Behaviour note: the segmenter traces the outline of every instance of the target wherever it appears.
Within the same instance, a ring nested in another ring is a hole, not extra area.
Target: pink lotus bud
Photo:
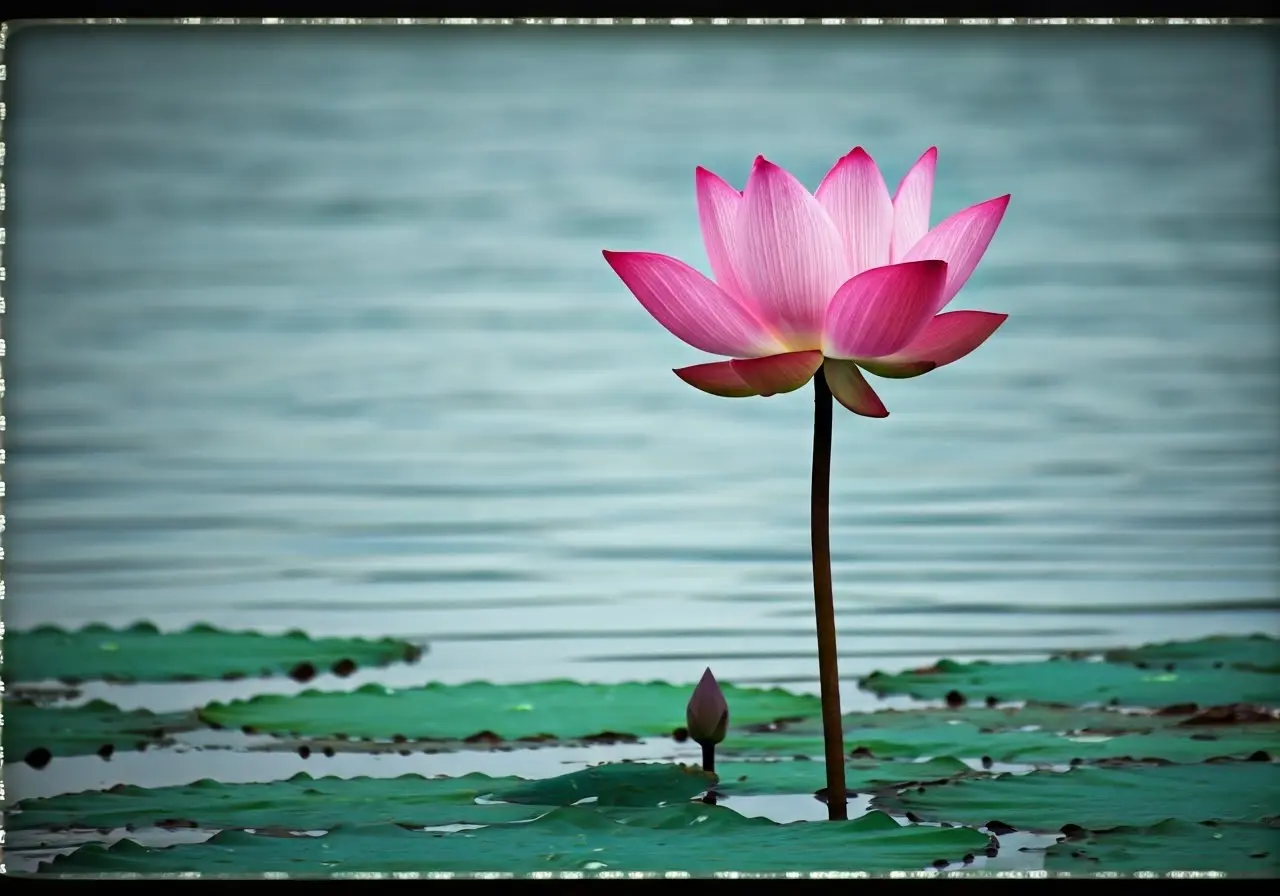
[[[687,728],[691,739],[704,746],[717,744],[725,738],[729,715],[727,703],[723,693],[711,671],[708,667],[695,689],[687,706],[686,715]]]

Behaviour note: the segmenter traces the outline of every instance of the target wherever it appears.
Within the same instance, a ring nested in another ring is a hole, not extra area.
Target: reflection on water
[[[722,678],[816,686],[809,595],[807,508],[810,396],[721,401],[686,388],[668,370],[700,358],[652,322],[602,261],[601,248],[667,251],[705,268],[694,210],[692,168],[702,163],[740,185],[755,153],[767,153],[813,186],[838,154],[866,143],[893,183],[927,145],[941,147],[935,217],[1007,191],[1014,198],[1002,229],[958,304],[1010,312],[1005,328],[969,360],[918,380],[884,383],[888,421],[836,415],[831,534],[845,676],[948,654],[997,656],[1272,627],[1277,596],[1277,371],[1275,109],[1268,48],[1260,32],[1042,33],[657,32],[179,31],[153,29],[19,32],[10,45],[8,95],[7,624],[155,621],[338,633],[410,633],[433,643],[414,680],[695,679],[708,661]]]

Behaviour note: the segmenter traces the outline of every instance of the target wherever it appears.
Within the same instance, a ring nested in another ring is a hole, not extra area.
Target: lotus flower
[[[701,166],[695,171],[699,221],[714,281],[678,259],[656,253],[604,251],[605,259],[650,314],[675,336],[697,349],[733,359],[675,369],[676,375],[697,389],[723,397],[769,396],[802,388],[821,367],[833,396],[852,413],[883,418],[889,413],[861,371],[889,378],[915,377],[962,358],[985,341],[1008,315],[978,311],[941,312],[971,276],[1003,217],[1009,195],[976,204],[928,228],[937,151],[929,148],[905,175],[892,198],[873,159],[859,146],[838,161],[812,195],[792,174],[761,156],[755,160],[743,193]]]
[[[704,746],[713,746],[721,742],[725,737],[728,721],[728,707],[723,693],[711,671],[707,668],[692,695],[686,709],[686,721],[689,734],[694,741]]]

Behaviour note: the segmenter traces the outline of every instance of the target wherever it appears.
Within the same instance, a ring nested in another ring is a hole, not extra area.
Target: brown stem
[[[816,623],[829,820],[847,820],[847,801],[834,608],[832,588],[829,527],[829,502],[832,429],[832,396],[823,371],[820,367],[815,376],[815,408],[811,498],[811,534]]]
[[[701,743],[702,751],[702,767],[705,772],[714,774],[715,770],[715,743]],[[717,795],[712,784],[704,796],[702,801],[706,804],[713,805],[717,805]]]

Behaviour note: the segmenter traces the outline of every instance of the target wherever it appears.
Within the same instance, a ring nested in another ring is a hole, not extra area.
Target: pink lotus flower
[[[1008,315],[978,311],[941,312],[972,274],[1001,221],[1010,196],[1006,195],[967,208],[928,229],[937,150],[931,147],[905,175],[892,198],[874,161],[860,146],[839,160],[812,195],[788,171],[758,156],[742,193],[700,166],[695,172],[699,219],[715,282],[678,259],[656,253],[604,251],[605,259],[651,315],[670,332],[694,348],[733,359],[675,369],[676,375],[697,389],[723,397],[769,396],[801,389],[821,367],[834,398],[851,411],[869,417],[887,417],[888,411],[860,371],[888,378],[912,378],[962,358],[985,341]]]

